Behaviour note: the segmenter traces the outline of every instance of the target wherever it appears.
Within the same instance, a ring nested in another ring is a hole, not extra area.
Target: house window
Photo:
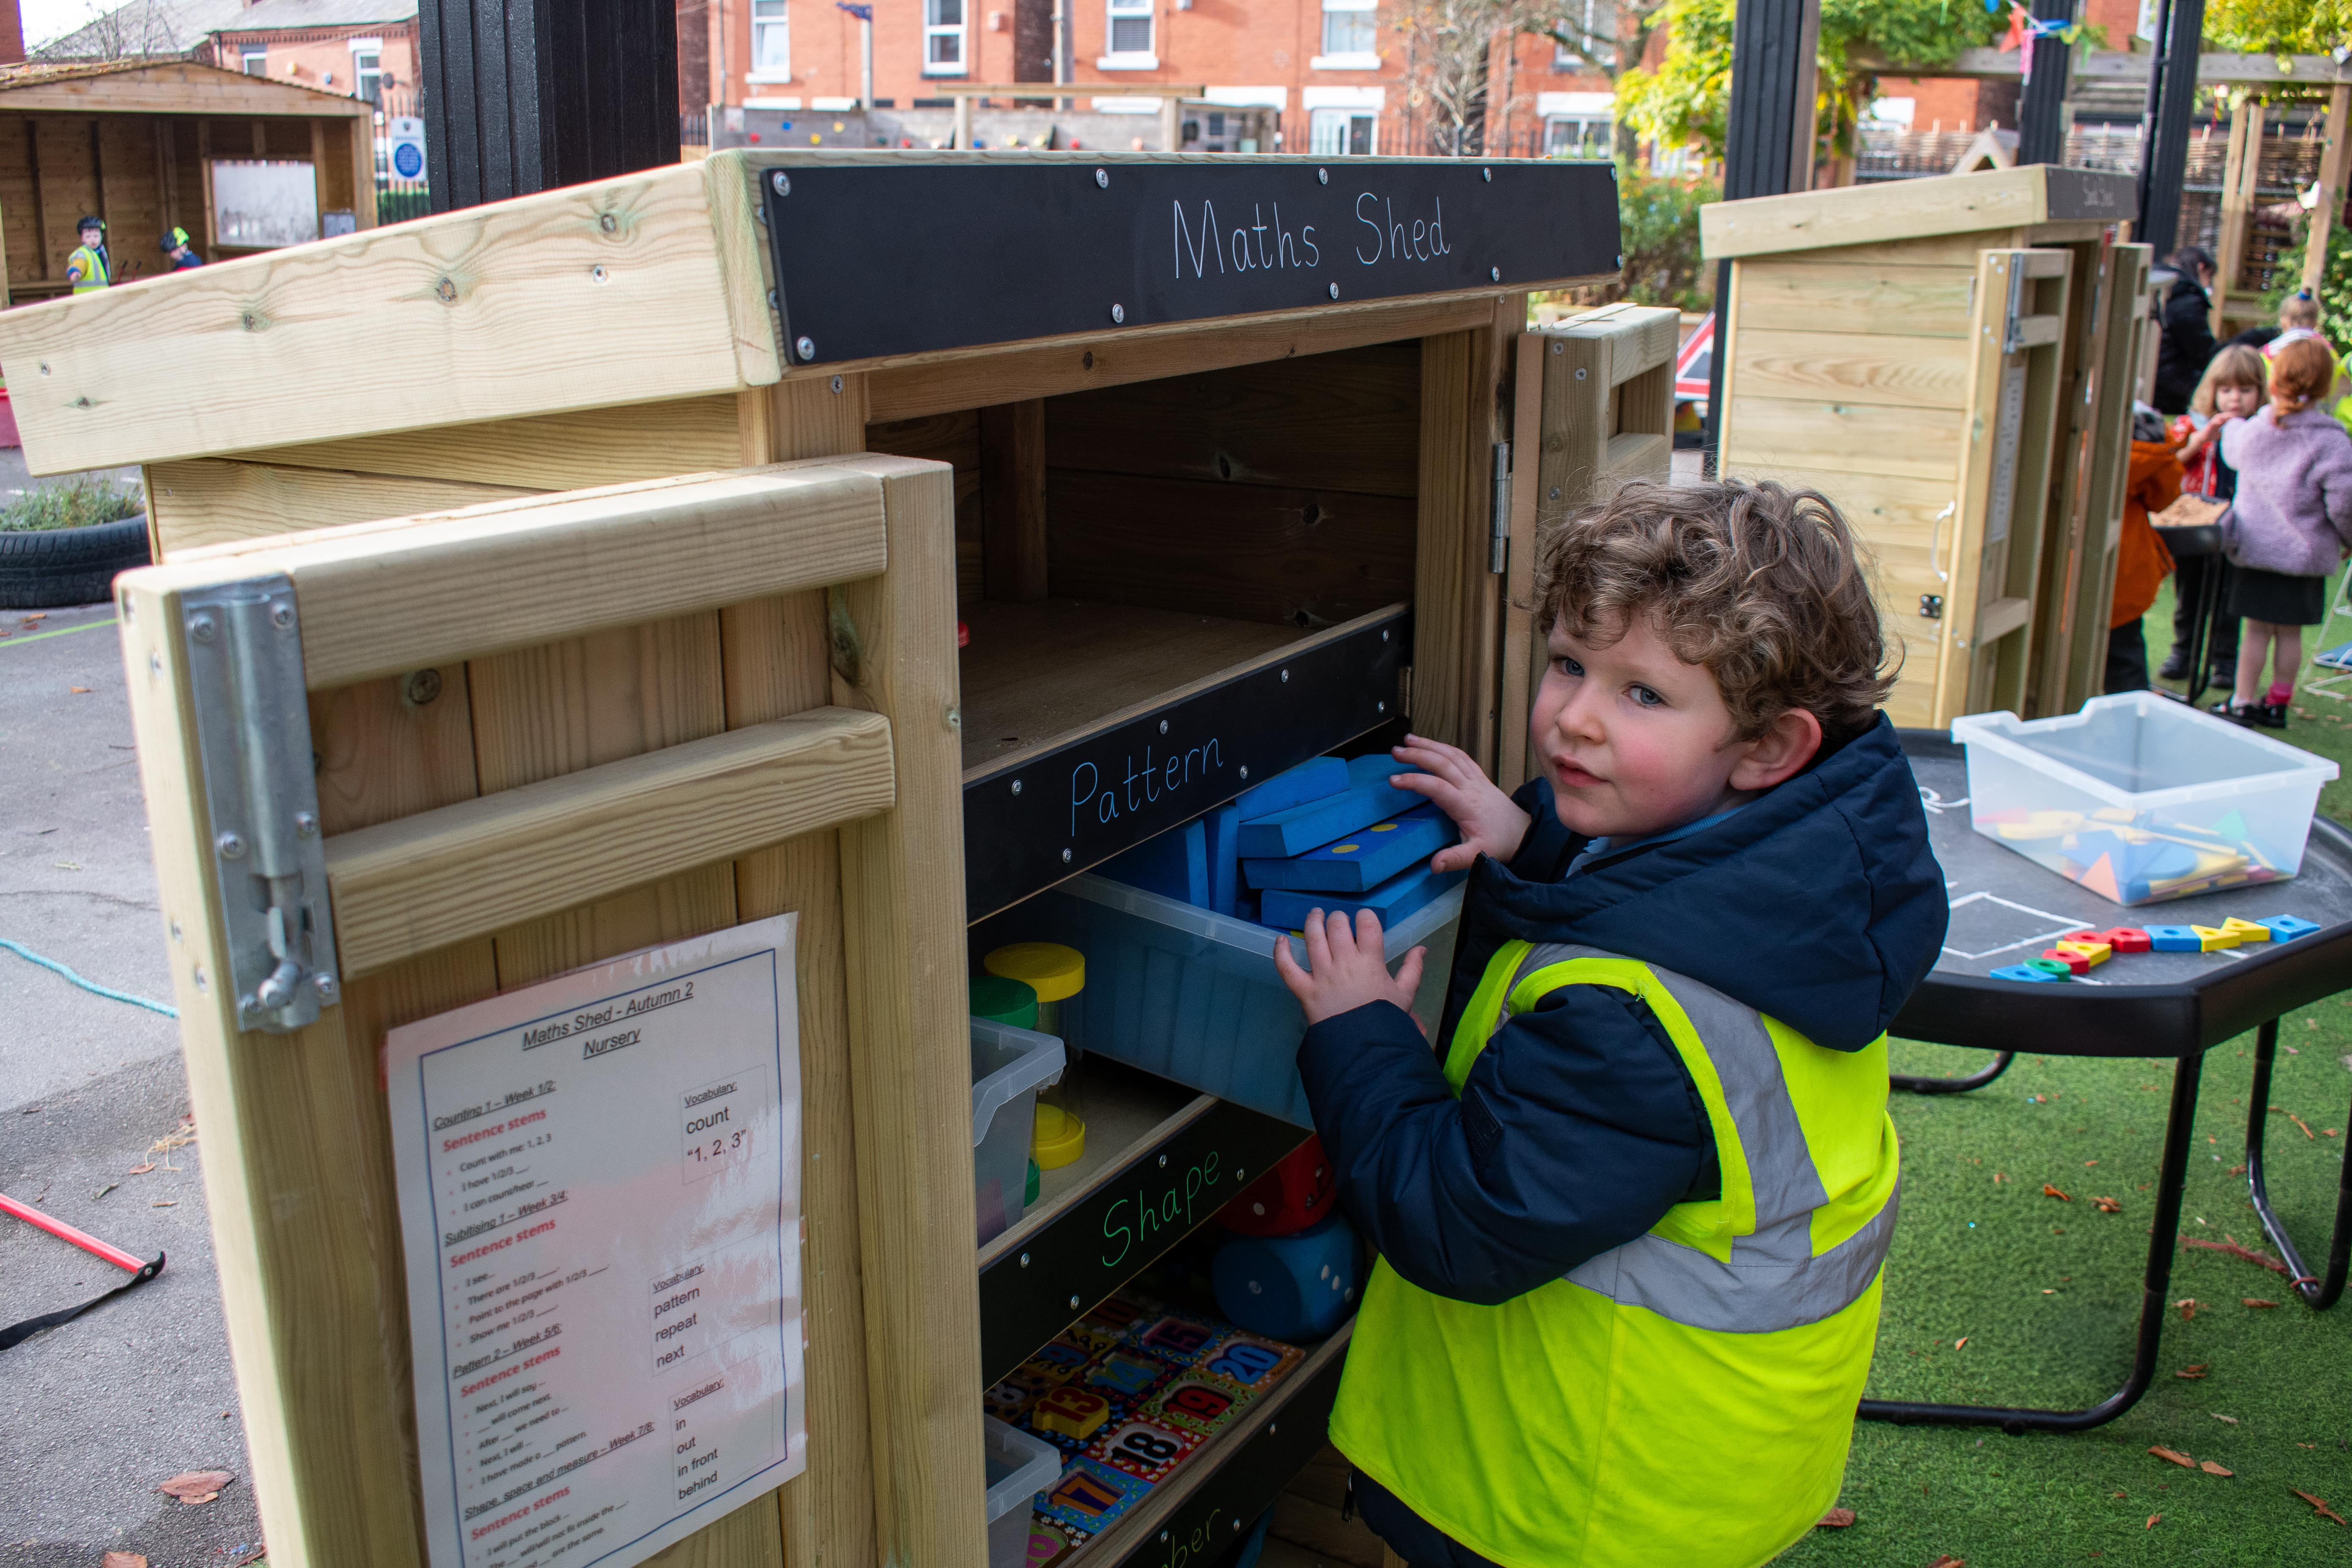
[[[928,75],[965,74],[965,0],[924,0],[924,73]]]
[[[1545,153],[1549,156],[1576,159],[1607,159],[1612,155],[1613,121],[1606,118],[1556,116],[1547,119]]]
[[[1344,109],[1317,109],[1310,112],[1310,154],[1315,156],[1369,155],[1376,149],[1376,118],[1372,113]]]
[[[355,82],[354,96],[372,103],[380,101],[381,82],[380,50],[353,50],[352,58]]]
[[[1327,56],[1370,55],[1375,53],[1374,28],[1375,16],[1374,0],[1322,0],[1323,9],[1322,53]]]
[[[1154,23],[1150,0],[1107,0],[1108,18],[1108,51],[1112,56],[1133,55],[1150,56],[1154,51]]]
[[[751,75],[759,79],[784,80],[790,78],[789,25],[786,0],[751,0]]]
[[[1579,43],[1577,47],[1557,43],[1551,68],[1558,72],[1589,71],[1595,67],[1603,41],[1614,34],[1615,13],[1600,0],[1574,0],[1561,11],[1559,31]]]
[[[241,68],[246,75],[267,76],[267,55],[265,47],[256,45],[242,46],[241,54]]]

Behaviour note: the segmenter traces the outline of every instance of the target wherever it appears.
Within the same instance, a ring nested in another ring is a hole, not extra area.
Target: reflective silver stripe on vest
[[[1784,1084],[1779,1057],[1759,1013],[1698,982],[1653,964],[1645,965],[1685,1011],[1715,1068],[1749,1167],[1756,1213],[1756,1233],[1733,1238],[1728,1264],[1685,1244],[1650,1233],[1590,1259],[1564,1278],[1622,1304],[1639,1305],[1684,1325],[1718,1331],[1769,1332],[1822,1321],[1843,1310],[1867,1290],[1886,1256],[1895,1221],[1900,1186],[1864,1227],[1821,1257],[1811,1254],[1811,1216],[1829,1200]],[[1540,969],[1573,959],[1622,957],[1580,945],[1547,944],[1533,948],[1512,978],[1511,991]]]

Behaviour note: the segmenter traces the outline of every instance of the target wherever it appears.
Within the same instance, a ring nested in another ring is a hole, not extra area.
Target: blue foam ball
[[[1221,1313],[1246,1331],[1273,1339],[1289,1341],[1318,1338],[1331,1331],[1353,1309],[1361,1288],[1356,1236],[1340,1212],[1335,1208],[1316,1225],[1290,1236],[1271,1237],[1235,1237],[1218,1250],[1211,1268],[1212,1284]]]

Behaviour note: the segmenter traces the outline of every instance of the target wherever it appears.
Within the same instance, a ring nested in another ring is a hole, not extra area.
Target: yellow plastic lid
[[[1021,942],[1001,947],[987,953],[982,965],[991,974],[1024,982],[1034,989],[1039,1002],[1055,1002],[1077,994],[1085,985],[1085,959],[1077,950],[1060,944],[1043,942]]]
[[[1042,1170],[1056,1169],[1073,1163],[1085,1154],[1086,1129],[1082,1120],[1055,1105],[1042,1101],[1035,1105],[1031,1155]]]

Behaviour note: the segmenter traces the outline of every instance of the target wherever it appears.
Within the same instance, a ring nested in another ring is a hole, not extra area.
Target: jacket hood
[[[1876,726],[1795,777],[1719,821],[1683,837],[1602,856],[1564,881],[1559,876],[1586,841],[1558,823],[1549,780],[1538,780],[1517,797],[1537,822],[1509,868],[1482,857],[1473,869],[1448,1013],[1455,1012],[1496,945],[1506,940],[1578,942],[1657,964],[1702,982],[1836,1050],[1860,1050],[1881,1034],[1939,955],[1949,913],[1944,876],[1931,851],[1916,784],[1890,722],[1882,713]]]

